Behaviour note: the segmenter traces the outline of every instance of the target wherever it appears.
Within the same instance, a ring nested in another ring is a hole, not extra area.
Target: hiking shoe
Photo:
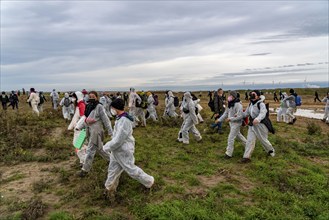
[[[293,125],[296,121],[297,119],[298,118],[294,118],[292,122]]]
[[[275,156],[275,152],[271,150],[271,151],[268,152],[268,156],[274,157]]]
[[[88,172],[81,170],[78,174],[78,176],[81,178],[85,178],[83,177],[87,176]]]
[[[242,158],[240,161],[240,163],[244,163],[244,164],[252,162],[251,161],[251,159],[247,158]]]
[[[227,159],[228,160],[232,158],[233,157],[226,155],[228,154],[225,154],[224,159]]]
[[[197,140],[198,143],[202,141],[202,137],[199,137],[201,138]]]

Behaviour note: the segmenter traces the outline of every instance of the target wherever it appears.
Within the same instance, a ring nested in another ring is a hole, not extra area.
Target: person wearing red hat
[[[85,89],[82,90],[83,98],[83,99],[86,105],[87,105],[89,100],[89,96],[87,90]]]

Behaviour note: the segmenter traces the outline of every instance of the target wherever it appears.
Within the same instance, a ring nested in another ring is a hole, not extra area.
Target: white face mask
[[[76,100],[76,98],[72,98],[72,102],[75,102]]]
[[[112,115],[115,116],[117,115],[117,113],[112,107],[110,110]]]

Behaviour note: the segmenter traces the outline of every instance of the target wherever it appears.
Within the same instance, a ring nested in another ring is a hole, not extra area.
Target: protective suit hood
[[[75,92],[75,93],[77,97],[78,101],[77,99],[77,102],[83,101],[83,96],[82,92],[78,91]]]
[[[69,98],[69,94],[67,93],[65,93],[64,96],[65,98]]]
[[[174,96],[172,91],[169,91],[168,94],[169,97],[173,97]]]
[[[191,96],[190,92],[185,92],[184,95],[184,99],[185,97],[186,101],[188,101],[192,99],[192,94]]]

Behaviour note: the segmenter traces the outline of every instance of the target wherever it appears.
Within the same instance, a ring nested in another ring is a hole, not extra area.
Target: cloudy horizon
[[[8,90],[34,87],[38,90],[49,91],[54,88],[58,90],[79,90],[83,88],[101,90],[127,90],[130,86],[142,89],[208,90],[220,87],[227,89],[297,87],[329,87],[328,42],[328,1],[265,1],[232,2],[218,1],[136,1],[67,1],[63,2],[49,1],[1,1],[1,90]]]

